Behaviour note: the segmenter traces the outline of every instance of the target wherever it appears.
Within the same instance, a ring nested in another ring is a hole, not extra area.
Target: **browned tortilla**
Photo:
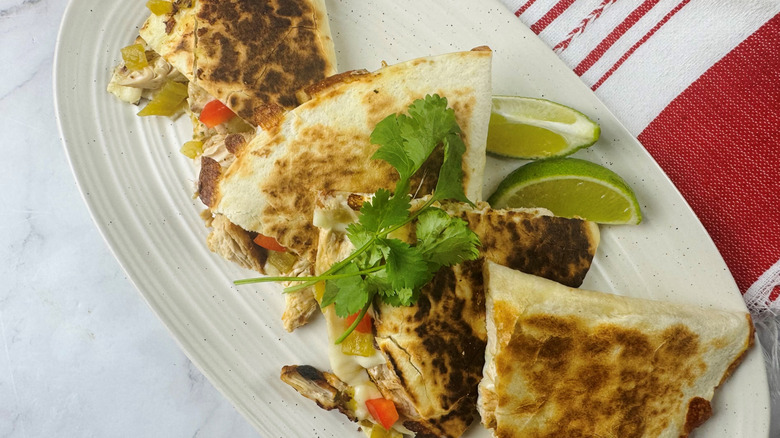
[[[320,0],[195,0],[191,2],[179,1],[172,15],[150,16],[139,33],[145,41],[192,82],[227,105],[242,118],[253,125],[258,126],[265,106],[270,105],[290,109],[299,104],[295,94],[305,87],[336,73],[335,58],[324,3]]]
[[[388,392],[406,416],[405,427],[418,432],[418,437],[438,436],[459,437],[476,417],[477,387],[482,375],[486,342],[485,299],[481,259],[440,270],[432,282],[425,287],[418,302],[410,307],[378,306],[375,326],[377,343],[387,359],[387,365],[370,371],[383,391]],[[590,266],[599,241],[597,224],[580,220],[549,216],[535,210],[493,210],[482,204],[476,209],[452,203],[444,209],[466,220],[482,241],[481,256],[485,259],[527,272],[548,277],[575,286],[580,285]]]
[[[298,104],[297,93],[336,73],[335,53],[323,0],[173,0],[173,12],[159,16],[152,13],[138,32],[147,45],[188,79],[188,103],[194,125],[194,140],[202,141],[205,148],[211,151],[198,158],[200,166],[197,194],[207,207],[211,207],[217,196],[217,185],[233,157],[253,133],[255,127],[262,128]],[[251,242],[257,232],[237,225],[225,216],[217,214],[207,219],[207,224],[214,224],[208,239],[209,248],[226,259],[265,273],[266,251]],[[208,128],[197,120],[205,105],[216,98],[223,102],[249,124],[243,123],[237,118],[213,128]]]
[[[491,69],[492,52],[480,50],[449,53],[390,65],[371,73],[357,74],[317,92],[312,99],[284,114],[278,122],[259,133],[237,156],[236,161],[222,174],[210,207],[245,229],[273,237],[282,245],[303,258],[313,260],[319,233],[311,222],[318,191],[355,191],[372,193],[381,188],[393,189],[398,177],[397,171],[385,161],[370,158],[379,146],[370,142],[371,133],[378,122],[390,115],[406,112],[411,103],[432,93],[446,98],[458,121],[466,148],[462,161],[464,193],[475,201],[481,198],[487,129],[490,111]],[[420,194],[426,194],[438,176],[437,168],[426,172]],[[437,167],[434,159],[442,156],[435,153],[428,164]]]
[[[480,259],[441,269],[423,290],[417,302],[410,307],[394,307],[374,301],[375,341],[385,362],[368,366],[367,371],[384,396],[393,400],[400,414],[403,426],[415,432],[417,437],[460,437],[476,417],[477,389],[481,378],[487,339],[482,264],[484,258],[574,285],[579,285],[589,268],[599,242],[599,231],[596,224],[582,220],[553,217],[547,210],[537,209],[494,210],[482,201],[473,206],[452,202],[439,206],[451,215],[464,218],[483,243]],[[315,273],[321,273],[334,263],[344,258],[353,248],[345,234],[346,226],[356,220],[367,195],[347,192],[324,192],[318,197],[314,223],[321,228]],[[394,232],[393,237],[412,242],[416,240],[412,226]],[[329,320],[329,329],[337,336],[341,329],[335,316]],[[413,211],[425,202],[424,198],[412,201]]]
[[[482,422],[499,437],[556,436],[683,437],[712,416],[710,401],[714,391],[741,361],[753,341],[753,329],[749,314],[743,311],[722,311],[576,289],[488,262],[485,266],[486,305],[488,321],[487,361],[479,391]]]

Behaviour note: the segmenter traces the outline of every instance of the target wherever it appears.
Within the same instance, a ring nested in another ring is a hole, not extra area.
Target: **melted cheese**
[[[359,421],[371,418],[365,406],[365,401],[374,398],[383,397],[377,387],[370,379],[366,369],[375,366],[385,364],[385,359],[376,348],[371,356],[348,355],[343,353],[340,345],[335,344],[335,340],[344,332],[344,320],[337,316],[333,307],[329,305],[323,312],[328,329],[329,346],[328,350],[331,367],[334,374],[354,389],[354,399],[356,403],[356,415]],[[333,264],[349,255],[355,249],[344,233],[347,225],[357,220],[357,213],[348,207],[346,203],[337,202],[325,209],[316,209],[314,215],[314,225],[320,228],[320,239],[315,271],[319,274],[325,271]],[[336,205],[344,208],[332,208]]]
[[[371,430],[375,422],[368,412],[365,402],[371,399],[384,397],[377,387],[370,379],[367,369],[387,363],[384,355],[375,347],[373,354],[367,357],[343,354],[340,346],[333,342],[342,334],[345,328],[344,320],[336,315],[333,306],[328,306],[323,312],[328,330],[329,346],[328,350],[331,367],[334,374],[354,389],[353,399],[356,403],[355,414],[366,436],[371,436]],[[328,269],[333,264],[345,258],[355,249],[345,234],[348,224],[358,221],[358,212],[350,206],[350,194],[340,193],[318,200],[325,204],[314,210],[313,222],[320,230],[319,243],[315,268],[316,274],[320,274]],[[405,436],[415,435],[414,433],[403,426],[399,420],[393,427],[396,432]],[[396,237],[403,238],[408,230],[401,229]],[[366,195],[362,200],[369,199]]]

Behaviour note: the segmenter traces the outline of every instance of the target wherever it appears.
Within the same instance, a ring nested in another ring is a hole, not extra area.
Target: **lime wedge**
[[[487,143],[487,151],[497,155],[525,159],[533,159],[559,157],[568,155],[579,149],[592,145],[598,140],[600,133],[600,126],[580,112],[568,107],[548,100],[513,96],[493,96]]]
[[[611,170],[591,162],[574,158],[555,158],[531,162],[515,170],[503,180],[488,201],[494,208],[544,207],[552,211],[555,215],[572,218],[576,217],[604,224],[638,224],[642,219],[640,208],[634,192],[622,178]]]

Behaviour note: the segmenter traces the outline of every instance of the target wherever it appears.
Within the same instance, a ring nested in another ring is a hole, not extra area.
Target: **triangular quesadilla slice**
[[[323,0],[288,0],[281,2],[234,0],[179,0],[174,2],[171,14],[151,15],[140,30],[140,35],[152,49],[168,61],[192,83],[226,105],[248,123],[256,126],[265,106],[272,105],[290,109],[298,105],[297,94],[301,89],[336,73],[335,53]]]
[[[192,141],[185,144],[181,151],[194,160],[198,195],[208,207],[210,202],[212,183],[234,161],[236,152],[253,138],[258,119],[264,117],[270,107],[277,111],[291,110],[307,97],[304,88],[312,86],[336,73],[336,59],[324,3],[320,0],[293,0],[281,2],[262,0],[174,0],[151,5],[154,11],[141,27],[135,43],[145,51],[148,66],[135,70],[122,63],[115,70],[107,90],[124,101],[137,104],[142,98],[153,99],[168,82],[186,85],[186,103],[183,107],[193,124]],[[253,242],[257,234],[231,223],[226,217],[207,210],[202,214],[207,227],[212,229],[206,242],[210,250],[243,267],[265,273],[268,267],[273,273],[290,265],[289,258],[275,254]],[[231,111],[241,117],[230,117]]]
[[[479,407],[483,422],[497,437],[560,436],[684,437],[712,415],[710,402],[716,389],[735,369],[753,343],[754,331],[750,315],[743,311],[724,311],[576,289],[487,261],[484,267],[488,336],[484,377],[479,387]]]
[[[210,206],[211,184],[233,161],[238,150],[247,143],[269,108],[290,110],[299,104],[298,96],[302,90],[336,73],[336,59],[324,3],[320,0],[294,0],[282,2],[231,0],[177,0],[171,14],[150,15],[139,33],[151,48],[169,62],[189,80],[188,104],[194,129],[193,139],[202,143],[202,153],[197,156],[198,193],[205,205]],[[234,224],[222,215],[214,214],[206,220],[211,229],[207,247],[225,258],[242,266],[265,273],[270,260],[274,272],[290,263],[274,263],[276,254],[254,244],[255,233]],[[216,99],[240,117],[211,128],[200,121],[201,112]],[[236,120],[244,120],[249,124],[243,126]]]
[[[344,353],[339,345],[331,345],[330,352],[333,374],[350,386],[372,388],[360,391],[392,400],[401,416],[399,425],[421,437],[434,436],[459,437],[476,418],[477,386],[481,378],[487,339],[481,261],[468,261],[450,268],[442,268],[424,289],[417,303],[408,307],[396,307],[375,302],[372,314],[374,330],[371,343],[377,345],[362,356]],[[484,243],[480,253],[482,257],[577,286],[581,283],[590,266],[599,241],[597,224],[580,220],[555,217],[540,209],[492,210],[484,202],[472,207],[458,203],[446,203],[440,206],[451,215],[463,218]],[[357,219],[361,205],[369,196],[357,194],[333,193],[320,198],[314,221],[321,227],[316,271],[320,273],[349,254],[353,247],[345,235],[346,224]],[[332,342],[346,327],[345,320],[337,317],[331,306],[324,309]],[[413,231],[399,231],[399,239],[406,233],[413,239]],[[366,400],[356,399],[358,406]]]
[[[466,148],[462,161],[464,192],[470,199],[481,200],[482,177],[485,161],[485,146],[491,103],[491,50],[484,48],[471,50],[418,59],[384,67],[372,73],[365,71],[345,72],[307,89],[308,101],[289,112],[269,111],[262,124],[264,128],[249,144],[239,151],[235,160],[227,169],[210,163],[213,172],[201,174],[200,186],[201,198],[212,210],[248,232],[261,234],[276,241],[298,260],[284,273],[311,274],[319,231],[311,224],[315,198],[318,190],[341,190],[373,192],[381,188],[392,189],[399,175],[387,162],[371,159],[378,146],[370,141],[371,132],[379,121],[393,113],[405,113],[412,102],[433,93],[446,99],[458,122]],[[311,294],[286,294],[287,306],[283,318],[286,329],[291,330],[307,322],[317,305],[311,301]],[[419,195],[429,194],[435,186],[443,153],[436,150],[411,183]]]
[[[469,199],[480,200],[485,159],[485,145],[491,105],[491,51],[473,50],[418,59],[384,67],[375,72],[346,76],[347,80],[321,90],[310,100],[287,113],[271,112],[265,127],[238,155],[234,163],[221,176],[208,203],[212,208],[246,230],[272,237],[295,254],[313,263],[318,233],[311,220],[317,193],[321,190],[339,190],[371,193],[380,188],[392,189],[399,175],[387,162],[370,158],[378,147],[368,139],[376,124],[390,114],[405,112],[414,100],[433,94],[446,98],[462,130],[466,151],[463,156],[464,190]],[[435,185],[437,172],[423,173],[417,181],[422,183],[418,194],[429,194]]]

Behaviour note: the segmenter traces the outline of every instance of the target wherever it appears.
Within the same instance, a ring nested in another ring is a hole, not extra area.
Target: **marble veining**
[[[0,115],[0,129],[4,133],[0,148],[5,159],[0,162],[0,219],[5,226],[0,235],[0,407],[0,438],[56,437],[254,437],[259,436],[187,358],[126,277],[96,229],[74,182],[58,133],[53,106],[51,74],[56,37],[67,0],[0,0]]]
[[[31,6],[42,2],[42,0],[25,0],[18,4],[13,4],[0,10],[0,18],[3,18],[15,15],[24,12]],[[2,4],[8,3],[7,1]]]

